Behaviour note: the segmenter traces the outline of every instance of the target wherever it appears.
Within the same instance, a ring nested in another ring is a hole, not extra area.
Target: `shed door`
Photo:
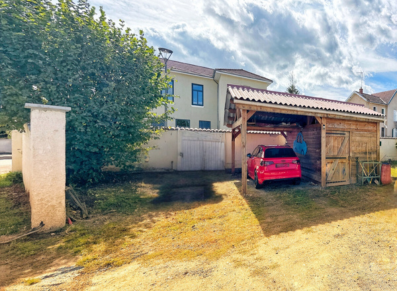
[[[188,137],[183,137],[181,142],[182,144],[182,151],[180,154],[180,167],[178,170],[184,171],[207,170],[224,170],[224,160],[225,154],[224,150],[225,146],[223,141],[219,140],[212,140],[192,139]]]
[[[350,158],[349,160],[350,152],[350,132],[326,132],[326,180],[327,186],[350,184]]]

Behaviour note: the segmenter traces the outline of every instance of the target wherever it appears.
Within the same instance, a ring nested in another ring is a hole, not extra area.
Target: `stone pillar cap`
[[[36,109],[46,110],[55,111],[67,112],[71,111],[71,107],[57,106],[50,105],[36,104],[30,103],[26,103],[25,106],[25,108]]]

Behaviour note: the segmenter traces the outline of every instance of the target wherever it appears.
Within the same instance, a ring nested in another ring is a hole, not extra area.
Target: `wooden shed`
[[[327,99],[252,88],[233,85],[228,85],[225,109],[225,124],[232,129],[232,172],[235,168],[234,157],[235,159],[234,140],[241,133],[242,178],[247,176],[247,169],[246,134],[247,130],[263,131],[280,131],[286,139],[286,143],[293,147],[301,161],[302,175],[313,180],[320,182],[323,187],[356,183],[356,158],[362,161],[380,161],[380,134],[379,123],[385,119],[382,114],[367,108],[362,105]],[[246,179],[242,179],[242,192],[246,193]]]

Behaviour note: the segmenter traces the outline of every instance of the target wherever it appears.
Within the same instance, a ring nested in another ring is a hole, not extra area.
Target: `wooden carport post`
[[[235,173],[235,140],[236,138],[234,134],[234,130],[232,130],[232,148],[231,152],[232,156],[231,158],[232,162],[232,167],[231,172],[233,176]]]
[[[245,195],[247,194],[247,158],[246,147],[247,127],[247,110],[243,109],[241,111],[242,122],[241,127],[241,143],[242,167],[242,194]]]
[[[323,117],[321,119],[321,187],[326,187],[326,119],[327,118]]]

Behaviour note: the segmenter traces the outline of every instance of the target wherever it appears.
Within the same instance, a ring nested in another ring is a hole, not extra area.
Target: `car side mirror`
[[[248,153],[247,156],[249,158],[251,158],[251,153]]]

